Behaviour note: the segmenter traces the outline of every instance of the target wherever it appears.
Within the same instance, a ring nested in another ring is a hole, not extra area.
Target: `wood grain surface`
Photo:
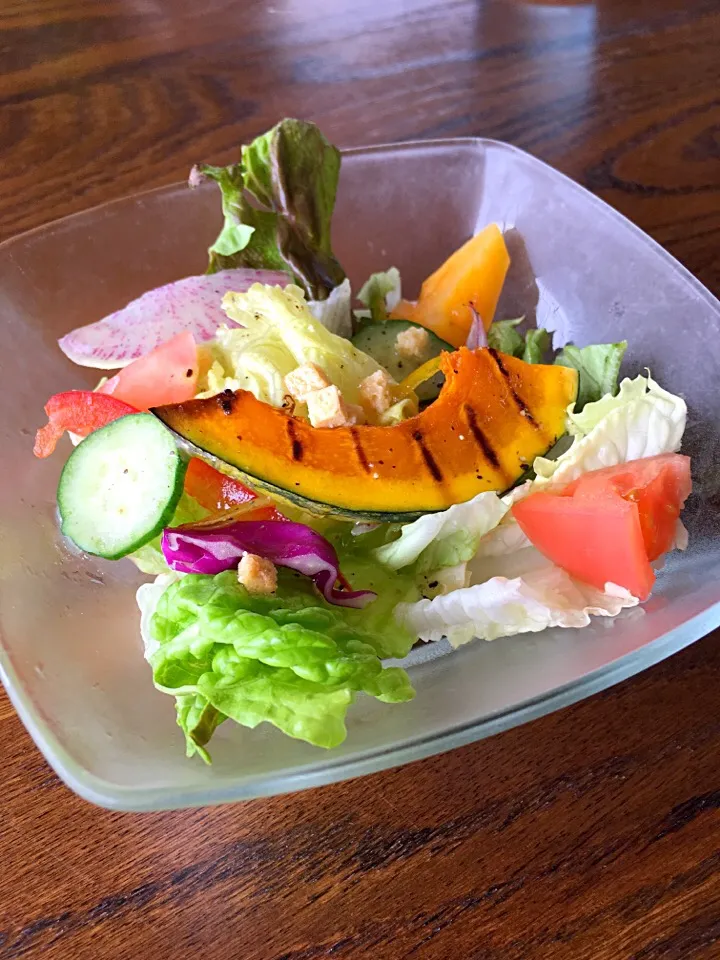
[[[0,958],[187,958],[289,960],[362,957],[473,960],[688,960],[720,957],[720,640],[716,633],[635,679],[573,707],[487,741],[394,771],[293,796],[218,809],[150,815],[113,814],[93,808],[69,794],[47,767],[0,693]],[[444,0],[203,0],[3,0],[0,11],[0,239],[117,196],[181,179],[195,160],[227,161],[246,140],[287,114],[313,118],[338,145],[457,135],[491,135],[525,148],[588,186],[654,236],[716,293],[720,288],[720,8],[715,0],[602,0],[586,3]]]

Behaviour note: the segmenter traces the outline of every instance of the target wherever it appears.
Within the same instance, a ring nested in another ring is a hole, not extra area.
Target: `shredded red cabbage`
[[[486,331],[480,315],[475,309],[471,303],[470,308],[473,316],[466,343],[467,348],[471,349],[486,348],[488,344]]]
[[[367,590],[357,591],[337,589],[336,582],[345,582],[339,569],[339,561],[335,550],[326,539],[306,525],[287,521],[266,520],[262,521],[238,521],[215,527],[199,524],[164,529],[161,543],[163,555],[170,568],[183,573],[215,574],[236,566],[245,553],[255,554],[270,560],[278,566],[283,566],[311,577],[327,601],[336,605],[362,607],[376,598],[376,593]]]

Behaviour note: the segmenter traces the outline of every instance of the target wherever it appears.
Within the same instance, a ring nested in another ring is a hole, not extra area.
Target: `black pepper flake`
[[[186,372],[186,377],[189,378],[192,376],[193,372],[192,368],[188,368]]]
[[[434,589],[438,587],[439,583],[439,581],[435,580],[433,581],[428,583],[428,587],[431,589]]]

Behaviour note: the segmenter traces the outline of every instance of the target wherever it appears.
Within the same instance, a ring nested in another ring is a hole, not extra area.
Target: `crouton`
[[[306,395],[305,400],[307,404],[309,418],[313,427],[326,427],[331,428],[354,425],[358,422],[357,413],[344,401],[340,392],[336,386],[331,385],[322,389],[314,391]]]
[[[379,415],[388,410],[393,403],[393,398],[391,388],[393,381],[385,370],[379,370],[361,381],[359,388],[360,399],[365,406]]]
[[[424,357],[428,350],[429,346],[429,334],[427,330],[415,327],[410,327],[398,333],[396,340],[396,348],[399,355],[408,359],[419,359]]]
[[[297,367],[285,376],[285,386],[289,394],[298,402],[306,402],[310,393],[321,390],[330,386],[330,382],[322,370],[316,364],[309,362]]]
[[[277,588],[277,571],[275,565],[269,560],[257,555],[245,553],[239,563],[237,576],[239,582],[246,587],[247,591],[252,594],[273,594]]]
[[[346,403],[346,409],[349,416],[354,418],[354,424],[362,424],[366,423],[366,417],[365,412],[362,406],[358,404]]]

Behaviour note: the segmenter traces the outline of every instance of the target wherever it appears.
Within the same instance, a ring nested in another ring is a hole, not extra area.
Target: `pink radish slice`
[[[232,269],[213,274],[186,278],[149,291],[116,312],[95,323],[76,329],[59,340],[60,347],[69,358],[79,365],[109,370],[122,368],[184,330],[189,331],[198,343],[212,339],[221,324],[232,324],[220,307],[225,292],[244,292],[254,283],[285,286],[292,281],[283,272],[245,269]]]

